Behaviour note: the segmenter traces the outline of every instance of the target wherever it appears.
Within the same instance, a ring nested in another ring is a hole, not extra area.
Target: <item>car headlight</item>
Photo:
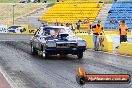
[[[86,42],[84,41],[78,41],[78,46],[86,46]]]
[[[56,47],[56,42],[54,41],[48,41],[47,44],[48,47]]]

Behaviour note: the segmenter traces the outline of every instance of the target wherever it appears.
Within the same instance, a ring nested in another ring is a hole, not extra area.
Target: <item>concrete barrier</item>
[[[75,35],[85,40],[86,42],[87,48],[94,48],[93,39],[93,35],[89,35],[86,33],[78,33]]]
[[[110,36],[114,44],[113,48],[116,49],[114,48],[120,45],[120,35],[112,34],[108,35]],[[132,35],[128,35],[127,38],[129,43],[132,43]]]
[[[119,35],[119,31],[105,31],[105,34],[110,34]],[[127,35],[132,35],[132,33],[130,32],[128,32]]]
[[[100,50],[107,52],[113,52],[113,42],[110,36],[108,35],[101,35],[99,38],[99,46]]]
[[[75,34],[82,33],[87,33],[87,31],[85,30],[75,30],[74,32]]]
[[[132,43],[124,42],[123,42],[119,45],[118,52],[119,54],[130,55],[132,55]]]
[[[105,31],[105,34],[107,35],[111,34],[110,35],[112,34],[113,35],[119,35],[119,31]],[[82,30],[78,31],[80,30],[75,30],[74,32],[75,34],[80,33],[87,33],[87,30]],[[132,32],[128,32],[127,35],[132,35]]]
[[[108,35],[102,35],[100,36],[99,37],[99,46],[100,50],[107,52],[113,52],[113,42],[110,36]],[[93,34],[89,35],[86,33],[77,33],[76,36],[77,36],[84,39],[86,42],[87,48],[93,49],[94,47],[93,39],[93,35],[91,35]]]

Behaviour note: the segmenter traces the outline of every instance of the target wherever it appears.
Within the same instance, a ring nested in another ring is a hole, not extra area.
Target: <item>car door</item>
[[[32,44],[36,49],[40,49],[41,43],[40,39],[43,32],[43,29],[41,28],[39,28],[35,34],[32,40]]]

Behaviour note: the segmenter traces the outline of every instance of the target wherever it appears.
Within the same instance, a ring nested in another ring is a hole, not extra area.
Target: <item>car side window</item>
[[[37,32],[36,31],[35,36],[39,36],[42,35],[43,31],[43,29],[39,28]]]
[[[55,31],[54,30],[50,30],[50,35],[55,35]]]
[[[40,29],[37,29],[36,33],[35,34],[36,37],[39,33]]]
[[[49,28],[45,28],[43,31],[44,34],[46,35],[50,35],[50,29]]]

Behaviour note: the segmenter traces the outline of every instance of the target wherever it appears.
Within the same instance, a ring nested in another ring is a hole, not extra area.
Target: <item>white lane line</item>
[[[6,72],[0,67],[0,71],[4,77],[11,87],[12,88],[19,88],[16,84]]]

